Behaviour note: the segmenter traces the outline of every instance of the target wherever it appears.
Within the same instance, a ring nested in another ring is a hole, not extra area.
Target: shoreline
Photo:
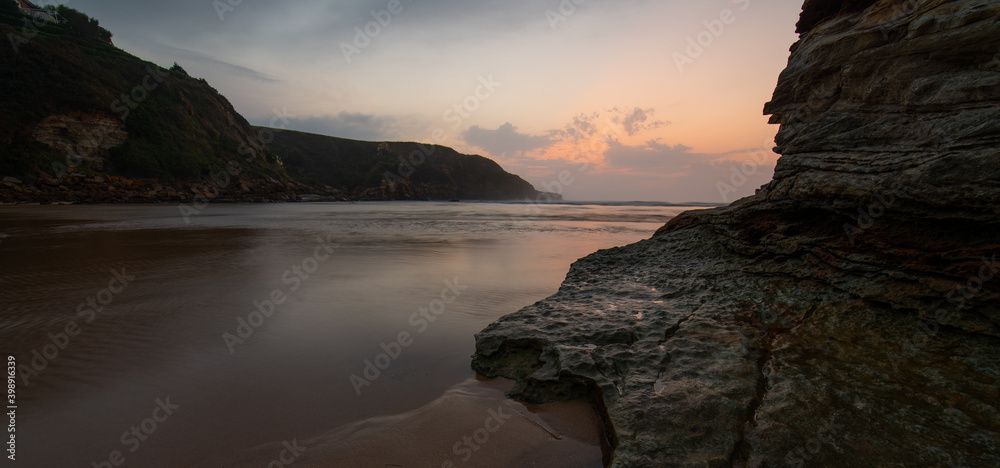
[[[450,388],[429,404],[404,413],[368,418],[344,425],[306,440],[291,441],[297,452],[294,466],[323,467],[333,462],[339,466],[426,466],[443,467],[542,466],[557,468],[594,468],[606,466],[610,459],[610,448],[597,411],[590,402],[580,400],[533,405],[507,398],[504,394],[514,387],[514,382],[506,379],[486,379],[478,376]],[[222,459],[206,459],[193,465],[197,467],[217,466],[221,463],[266,464],[278,453],[287,448],[286,441],[276,441],[251,448]]]
[[[353,200],[342,191],[330,187],[320,188],[308,186],[294,181],[282,181],[271,178],[256,180],[237,179],[223,184],[212,181],[200,182],[175,181],[167,182],[149,179],[131,179],[115,176],[85,176],[75,172],[71,172],[59,180],[42,176],[31,183],[26,183],[14,178],[6,177],[0,183],[0,204],[7,205],[41,204],[153,204],[194,202],[199,203],[264,203],[301,201],[302,196],[310,196],[329,201],[350,201]]]
[[[123,177],[108,176],[89,178],[68,178],[65,182],[40,177],[33,185],[8,176],[0,182],[0,206],[37,205],[72,205],[181,204],[185,203],[206,204],[244,204],[338,202],[416,201],[431,202],[460,202],[464,201],[493,202],[517,202],[537,204],[563,203],[565,200],[543,201],[515,197],[491,200],[471,199],[392,198],[367,196],[366,194],[381,193],[370,189],[353,193],[327,186],[321,187],[310,186],[294,181],[280,181],[272,178],[262,181],[239,181],[239,190],[219,189],[215,183],[167,182],[128,179]]]
[[[440,466],[449,459],[457,466],[485,465],[496,457],[481,450],[465,464],[453,445],[474,435],[500,403],[523,409],[520,425],[508,422],[483,445],[501,456],[528,457],[531,445],[554,443],[582,447],[565,434],[578,430],[600,432],[597,417],[550,435],[534,423],[560,406],[528,407],[504,398],[505,385],[474,404],[464,391],[452,396],[452,412],[418,411],[474,375],[467,360],[474,350],[469,338],[488,322],[554,292],[565,276],[565,266],[593,250],[594,243],[608,246],[635,242],[656,227],[647,223],[608,231],[600,221],[621,208],[570,207],[527,227],[509,224],[510,215],[520,215],[525,207],[511,204],[460,205],[449,203],[382,203],[254,206],[224,205],[206,208],[202,223],[186,229],[175,206],[125,206],[0,208],[9,221],[3,241],[8,277],[18,276],[15,307],[31,313],[9,319],[23,325],[12,344],[20,356],[51,342],[49,322],[69,317],[86,295],[97,297],[105,268],[126,268],[137,280],[108,305],[107,319],[94,320],[83,332],[31,388],[37,416],[25,425],[24,454],[40,465],[60,466],[108,457],[108,450],[122,448],[116,437],[148,411],[146,394],[170,398],[184,409],[158,432],[150,445],[127,459],[144,466],[193,466],[213,458],[242,457],[247,449],[272,444],[259,453],[266,465],[283,451],[282,441],[303,443],[349,425],[350,442],[391,449],[376,437],[363,442],[353,435],[373,429],[400,432],[403,419],[418,451],[433,450],[425,459]],[[441,279],[455,280],[469,288],[404,355],[381,373],[380,382],[358,396],[349,379],[396,332],[413,329],[407,318],[440,294]],[[290,299],[232,356],[220,338],[273,289],[281,289]],[[313,251],[319,226],[339,229],[341,249],[300,283],[284,283],[284,273]],[[616,224],[640,222],[653,211],[662,219],[680,209],[638,210]],[[526,267],[516,277],[496,266],[497,259]],[[67,450],[49,455],[41,444],[54,439]],[[602,466],[599,443],[592,447],[594,466]],[[64,395],[82,395],[76,405],[63,406]],[[53,427],[66,429],[47,439],[44,433]],[[405,456],[394,464],[419,467]],[[579,404],[579,413],[594,414],[587,404]],[[429,413],[446,414],[431,425]],[[407,294],[387,294],[386,278],[393,289]],[[310,444],[306,453],[322,451]],[[90,389],[110,387],[99,394]],[[549,421],[543,427],[562,427]]]

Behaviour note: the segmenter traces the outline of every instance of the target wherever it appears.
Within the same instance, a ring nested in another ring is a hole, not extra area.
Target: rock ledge
[[[1000,204],[1000,1],[920,1],[908,2],[871,1],[859,9],[839,9],[815,21],[797,44],[766,110],[781,127],[777,139],[781,156],[774,180],[753,196],[725,208],[685,213],[664,226],[651,240],[594,254],[576,262],[556,295],[497,321],[478,334],[473,366],[480,374],[516,379],[512,397],[537,402],[588,397],[602,410],[613,450],[610,466],[755,467],[798,466],[1000,466]]]

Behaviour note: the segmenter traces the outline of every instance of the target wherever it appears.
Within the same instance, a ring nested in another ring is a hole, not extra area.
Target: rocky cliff
[[[57,9],[64,23],[28,19],[5,1],[0,8],[0,35],[9,40],[0,49],[0,164],[0,175],[9,178],[0,191],[0,201],[26,201],[90,199],[113,201],[116,194],[98,190],[79,191],[72,174],[87,178],[125,177],[165,183],[204,184],[219,172],[234,172],[246,180],[288,180],[278,159],[262,144],[250,123],[237,113],[229,101],[204,80],[191,77],[178,65],[166,69],[117,49],[110,41],[110,33],[84,14],[65,7]],[[24,185],[9,180],[24,180]]]
[[[51,114],[34,126],[32,137],[37,142],[57,151],[71,148],[78,158],[76,162],[88,168],[99,171],[104,169],[104,163],[111,149],[118,147],[128,141],[128,133],[124,124],[116,118],[107,114],[90,115],[83,113]]]
[[[776,140],[781,154],[774,180],[753,196],[725,208],[685,213],[661,228],[652,239],[622,248],[598,252],[575,263],[559,291],[550,298],[497,321],[478,335],[473,367],[482,374],[516,379],[514,397],[535,401],[588,397],[604,412],[612,466],[872,466],[997,466],[1000,462],[1000,261],[1000,37],[1000,0],[940,0],[833,2],[808,0],[798,27],[801,34],[766,111],[781,126]]]

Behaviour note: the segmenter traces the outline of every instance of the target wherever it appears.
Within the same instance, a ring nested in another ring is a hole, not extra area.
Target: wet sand
[[[442,397],[419,409],[398,415],[375,418],[347,425],[306,440],[285,441],[262,445],[225,460],[214,460],[196,465],[204,468],[222,466],[267,466],[275,461],[294,461],[295,467],[493,467],[600,468],[606,452],[601,420],[588,402],[579,401],[550,403],[541,406],[520,403],[504,397],[504,392],[514,386],[512,382],[501,379],[489,381],[470,379],[447,391]]]
[[[577,467],[600,459],[596,419],[574,410],[587,405],[555,405],[536,409],[506,400],[493,384],[470,384],[474,335],[494,320],[555,293],[573,260],[597,250],[646,238],[681,207],[555,206],[526,218],[523,206],[495,204],[384,203],[380,204],[212,205],[188,225],[174,206],[0,207],[0,352],[15,357],[19,366],[38,366],[37,374],[18,377],[18,461],[27,466],[103,466],[116,451],[124,453],[125,465],[142,467],[239,466],[248,455],[269,462],[280,457],[283,441],[313,441],[301,462],[324,466],[443,466],[449,459],[457,466],[550,466],[563,459]],[[352,379],[405,331],[411,342],[366,387],[354,388]],[[518,412],[471,455],[454,445],[476,434],[501,403]],[[240,334],[241,320],[252,321],[258,305],[271,299],[275,290],[284,296],[271,315],[231,347],[224,334]],[[438,307],[444,290],[456,284],[461,293],[430,320],[422,310]],[[163,421],[149,419],[161,399],[180,407]],[[138,445],[126,432],[144,423],[148,432]],[[326,239],[339,245],[326,259]],[[351,463],[335,463],[337,457],[351,457]]]

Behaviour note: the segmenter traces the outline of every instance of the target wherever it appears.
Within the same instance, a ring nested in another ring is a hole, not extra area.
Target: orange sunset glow
[[[705,2],[639,1],[606,2],[574,0],[532,1],[513,8],[504,2],[405,1],[379,23],[375,22],[386,2],[342,5],[316,1],[248,4],[216,12],[208,2],[196,9],[104,4],[93,0],[80,0],[79,4],[115,32],[115,45],[161,64],[180,63],[193,75],[206,78],[255,124],[363,140],[432,142],[491,158],[540,188],[570,170],[575,182],[560,189],[568,200],[620,200],[729,202],[751,193],[770,179],[777,154],[747,156],[771,149],[776,129],[761,112],[787,59],[801,2],[789,0],[767,2],[731,0]],[[732,169],[750,160],[754,164],[744,182],[732,185]],[[719,182],[736,190],[721,194]],[[142,14],[149,18],[141,23],[131,20]]]

